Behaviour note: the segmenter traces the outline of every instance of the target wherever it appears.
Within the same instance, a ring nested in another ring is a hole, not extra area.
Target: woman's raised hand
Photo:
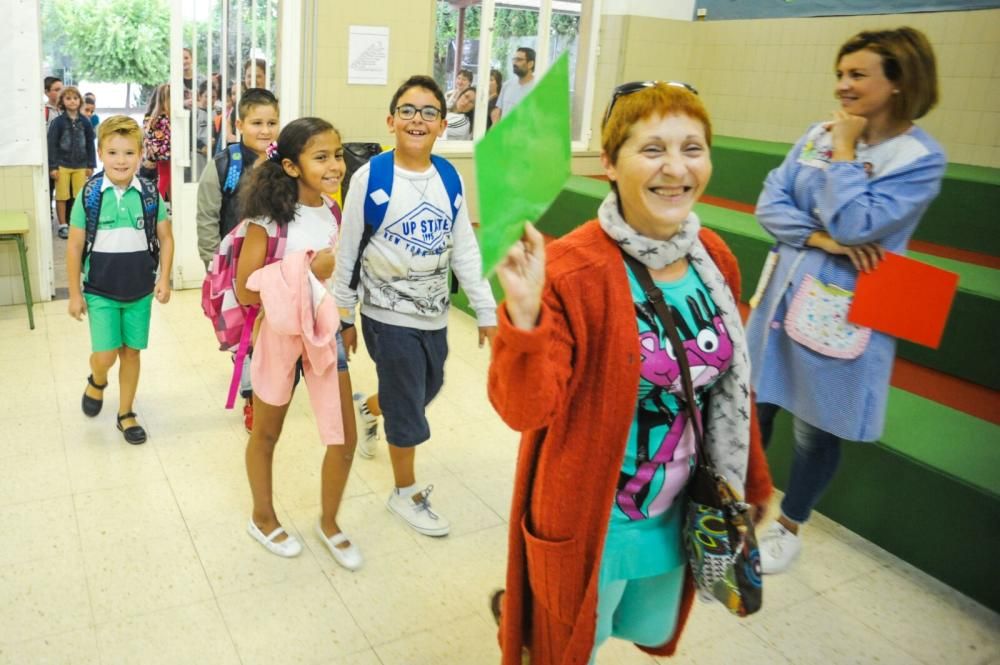
[[[497,268],[497,275],[505,293],[507,311],[513,324],[517,327],[526,330],[532,330],[537,322],[541,307],[545,275],[545,242],[542,236],[529,221],[526,225],[523,238],[512,247]]]
[[[847,257],[859,272],[872,272],[884,258],[885,250],[879,245],[875,243],[869,243],[857,245],[845,245],[835,241],[826,231],[818,231],[812,233],[807,241],[807,246],[816,247],[828,253]]]
[[[825,125],[830,132],[834,152],[833,156],[834,160],[852,161],[855,157],[855,146],[867,124],[867,118],[851,114],[839,109],[833,112],[834,119]]]

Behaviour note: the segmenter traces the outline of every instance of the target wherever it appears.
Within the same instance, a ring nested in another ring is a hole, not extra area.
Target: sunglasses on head
[[[609,119],[615,104],[619,98],[645,89],[654,87],[659,84],[683,88],[698,96],[698,90],[690,84],[684,82],[674,81],[637,81],[622,84],[615,88],[605,114],[602,123],[602,127],[606,124]]]

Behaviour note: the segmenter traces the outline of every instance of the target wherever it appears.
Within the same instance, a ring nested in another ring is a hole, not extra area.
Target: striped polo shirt
[[[127,188],[116,187],[107,176],[102,181],[99,221],[93,247],[83,266],[84,292],[120,301],[132,301],[146,296],[154,290],[157,266],[149,252],[145,231],[140,183],[135,175]],[[72,209],[70,225],[86,230],[86,217],[82,197],[78,197]],[[157,223],[167,219],[166,206],[161,197],[158,208]]]

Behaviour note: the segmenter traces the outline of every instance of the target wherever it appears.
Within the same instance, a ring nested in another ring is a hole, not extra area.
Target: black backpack
[[[382,152],[382,146],[377,143],[354,142],[354,143],[343,143],[346,168],[341,187],[341,201],[346,203],[347,195],[351,179],[356,171],[369,161],[372,157]]]
[[[148,250],[156,265],[159,265],[159,257],[160,247],[157,232],[157,221],[159,209],[159,194],[156,184],[146,178],[138,177],[143,210],[143,226],[147,242]],[[83,257],[85,259],[92,250],[97,231],[103,194],[102,188],[104,172],[100,171],[89,179],[85,185],[82,194],[86,221]]]

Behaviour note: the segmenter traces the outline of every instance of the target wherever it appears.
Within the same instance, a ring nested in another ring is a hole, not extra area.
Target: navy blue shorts
[[[447,329],[423,330],[386,324],[362,315],[362,331],[368,352],[375,364],[378,380],[379,405],[382,410],[387,441],[398,447],[412,447],[425,441],[431,436],[425,409],[442,388],[444,375],[444,364],[448,354]]]

